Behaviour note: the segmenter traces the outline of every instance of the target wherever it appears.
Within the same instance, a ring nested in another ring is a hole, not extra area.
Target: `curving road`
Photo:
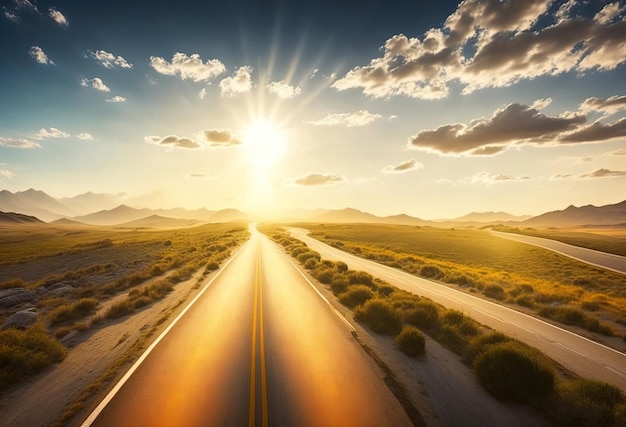
[[[344,262],[352,269],[366,271],[402,289],[428,298],[448,308],[460,310],[479,322],[520,340],[538,349],[554,360],[583,377],[593,378],[614,384],[626,392],[626,355],[620,352],[533,317],[487,300],[476,297],[448,287],[372,261],[360,258],[325,244],[308,236],[308,230],[289,228],[291,235],[307,244],[310,248],[320,253],[323,258]]]
[[[83,424],[83,426],[187,426],[339,426],[343,425],[374,426],[410,426],[411,422],[384,382],[382,372],[352,337],[350,325],[340,319],[292,263],[272,242],[251,227],[252,238],[205,287],[198,296],[152,345]]]
[[[619,273],[626,274],[626,257],[567,244],[559,241],[548,239],[511,233],[507,233],[490,230],[491,234],[497,237],[537,246],[547,249],[588,264],[610,270]]]

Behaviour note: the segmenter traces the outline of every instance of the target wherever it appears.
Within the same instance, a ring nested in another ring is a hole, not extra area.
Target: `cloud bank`
[[[200,58],[199,54],[193,54],[189,56],[183,53],[177,52],[173,56],[170,62],[161,57],[150,56],[150,65],[156,72],[166,75],[177,76],[184,80],[188,79],[196,82],[209,80],[225,72],[226,69],[223,63],[217,59],[213,59],[204,61]]]

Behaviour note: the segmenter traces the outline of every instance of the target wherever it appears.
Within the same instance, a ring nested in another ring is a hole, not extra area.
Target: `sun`
[[[281,158],[284,153],[286,145],[286,135],[284,129],[273,121],[265,118],[260,118],[254,120],[250,126],[245,132],[244,139],[251,161],[255,163],[259,168],[266,169],[273,165]]]

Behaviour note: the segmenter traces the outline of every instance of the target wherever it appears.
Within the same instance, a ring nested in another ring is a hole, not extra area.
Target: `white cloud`
[[[40,145],[32,141],[25,139],[8,138],[0,137],[0,146],[15,148],[20,148],[24,149],[37,148],[41,147]]]
[[[69,23],[66,17],[59,11],[55,8],[54,7],[49,9],[49,16],[56,22],[60,25],[65,26],[69,26]]]
[[[345,181],[345,177],[339,174],[333,174],[335,173],[327,174],[310,173],[300,177],[295,178],[290,181],[292,185],[299,186],[318,186],[333,185]]]
[[[611,153],[611,155],[621,156],[622,155],[626,155],[626,149],[619,149]]]
[[[622,176],[626,176],[626,171],[615,171],[603,168],[602,168],[587,174],[580,175],[580,178],[585,179],[600,178],[617,177]]]
[[[206,95],[206,88],[202,88],[199,92],[198,95],[199,99],[204,99]]]
[[[202,132],[202,138],[210,144],[210,146],[221,147],[235,146],[242,144],[242,141],[236,137],[236,136],[231,130],[223,129],[209,129]]]
[[[150,56],[150,66],[156,71],[161,74],[167,75],[178,76],[183,80],[188,79],[198,82],[208,80],[222,74],[226,69],[223,63],[216,59],[212,59],[205,62],[200,58],[199,54],[192,54],[190,57],[183,53],[178,52],[173,55],[171,63],[161,57]]]
[[[110,99],[106,99],[106,102],[111,103],[121,103],[126,101],[126,98],[118,95],[119,96],[114,96],[114,97]]]
[[[50,60],[43,50],[40,47],[36,46],[32,46],[29,51],[30,56],[34,58],[38,63],[43,64],[47,64],[52,65],[55,63],[54,62]]]
[[[5,7],[3,7],[4,14],[5,18],[12,21],[16,23],[20,23],[20,19],[16,12],[10,10]]]
[[[89,79],[85,78],[81,79],[81,86],[86,87],[91,87],[99,91],[108,92],[110,92],[110,90],[103,82],[100,78],[96,77],[92,79]]]
[[[42,128],[32,137],[39,140],[50,138],[69,138],[70,134],[62,130],[52,127],[48,130],[44,128]]]
[[[81,133],[76,135],[77,138],[83,140],[89,141],[93,141],[94,139],[94,137],[89,133]]]
[[[616,96],[618,95],[607,98],[600,98],[596,97],[588,98],[579,106],[580,110],[588,112],[602,112],[608,114],[613,114],[621,110],[626,109],[626,96]]]
[[[467,94],[486,87],[502,87],[543,76],[556,76],[570,71],[611,70],[626,61],[626,19],[623,15],[624,9],[615,2],[603,7],[602,2],[595,2],[587,7],[599,11],[594,18],[575,15],[574,10],[583,5],[571,1],[554,11],[551,0],[516,0],[500,1],[466,0],[460,3],[456,11],[448,17],[441,28],[433,28],[425,32],[422,37],[408,37],[401,33],[387,39],[382,49],[383,55],[373,59],[366,65],[354,67],[331,86],[340,91],[355,88],[372,97],[385,98],[398,95],[426,99],[435,99],[447,97],[450,82],[459,82],[463,87],[463,93]]]
[[[110,69],[117,67],[128,69],[132,68],[133,64],[130,63],[125,59],[121,56],[116,56],[112,53],[101,50],[94,51],[88,51],[88,56],[94,59],[103,66]]]
[[[247,92],[252,88],[251,74],[253,70],[253,68],[249,66],[243,66],[236,70],[234,77],[227,77],[220,81],[220,85],[221,95],[225,97],[232,97],[240,93]]]
[[[283,81],[278,82],[270,82],[267,86],[268,92],[276,95],[281,99],[289,99],[293,98],[301,93],[301,88],[292,86]]]
[[[482,171],[477,173],[462,180],[461,183],[466,184],[475,185],[479,184],[488,186],[499,183],[510,182],[515,182],[528,180],[531,178],[527,176],[520,176],[516,177],[502,174],[493,174],[486,171]]]
[[[203,146],[197,142],[185,137],[179,137],[174,135],[170,135],[165,137],[155,136],[146,136],[144,139],[145,142],[159,146],[171,148],[192,149],[197,149]]]
[[[362,110],[352,113],[332,113],[319,120],[306,122],[306,123],[317,126],[325,126],[344,125],[348,127],[364,126],[369,124],[382,117],[380,114],[375,114],[371,113],[366,110]]]
[[[383,169],[383,173],[388,174],[394,174],[405,173],[414,170],[422,169],[424,165],[420,163],[413,159],[406,161],[400,163],[396,165],[388,165]]]
[[[15,175],[14,173],[8,170],[6,170],[0,169],[0,176],[5,178],[10,179]]]

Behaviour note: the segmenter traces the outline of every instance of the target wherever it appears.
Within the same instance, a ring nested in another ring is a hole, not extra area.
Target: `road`
[[[320,253],[323,258],[344,262],[352,269],[365,271],[409,292],[428,298],[448,308],[460,310],[477,321],[535,347],[557,362],[574,372],[584,377],[593,378],[614,384],[626,392],[626,355],[618,351],[602,345],[536,318],[495,303],[422,278],[417,277],[403,271],[360,258],[332,247],[308,236],[308,230],[289,228],[292,236],[304,242],[312,249]]]
[[[626,274],[626,257],[571,245],[558,241],[549,239],[504,232],[490,231],[492,235],[503,238],[537,246],[556,252],[560,254],[583,262],[592,265],[623,274]]]
[[[254,426],[410,426],[410,421],[400,404],[385,384],[381,370],[352,337],[352,328],[317,293],[291,261],[266,237],[251,228],[252,237],[152,345],[83,424],[83,426]]]

